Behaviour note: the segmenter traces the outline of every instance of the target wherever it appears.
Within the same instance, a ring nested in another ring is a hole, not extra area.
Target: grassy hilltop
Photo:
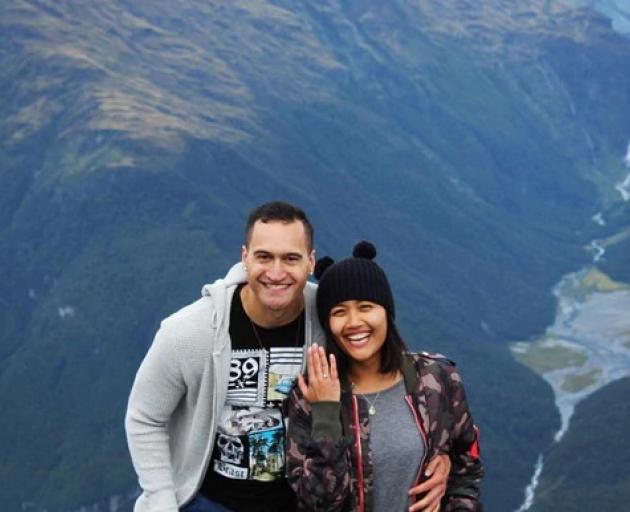
[[[531,0],[515,3],[498,0],[421,2],[182,1],[82,3],[46,0],[14,0],[0,7],[0,363],[1,440],[0,501],[10,509],[66,511],[119,496],[122,504],[136,484],[123,439],[122,421],[129,385],[160,319],[197,297],[202,284],[222,275],[239,254],[245,215],[254,205],[271,198],[286,198],[303,206],[315,222],[317,254],[343,257],[360,237],[374,241],[394,286],[404,333],[413,347],[445,352],[461,366],[481,431],[488,475],[483,494],[490,512],[517,508],[538,454],[547,447],[559,422],[549,387],[510,356],[506,342],[539,334],[554,315],[550,286],[589,259],[582,246],[600,233],[591,217],[602,210],[621,227],[626,213],[613,186],[627,173],[622,161],[630,136],[630,42],[613,31],[607,18],[561,1]],[[610,262],[620,274],[628,267],[621,256]]]

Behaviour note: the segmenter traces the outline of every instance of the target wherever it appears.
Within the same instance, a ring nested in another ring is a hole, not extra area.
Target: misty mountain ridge
[[[343,257],[360,237],[375,241],[395,291],[403,331],[412,347],[441,351],[456,359],[465,379],[482,440],[488,475],[483,492],[488,511],[517,509],[538,456],[548,446],[560,422],[549,386],[510,356],[506,341],[536,337],[554,319],[554,301],[550,291],[561,276],[591,261],[583,247],[595,238],[612,237],[630,224],[629,210],[614,186],[628,175],[623,159],[630,139],[630,41],[614,31],[606,15],[558,1],[420,2],[176,2],[88,4],[21,0],[0,7],[1,58],[0,239],[0,394],[5,413],[0,470],[0,500],[12,509],[64,511],[99,502],[105,511],[113,495],[124,509],[136,487],[122,432],[122,416],[133,375],[161,318],[198,297],[200,285],[221,276],[238,257],[245,215],[253,206],[271,198],[284,198],[303,206],[315,223],[317,254]],[[609,245],[602,267],[615,278],[630,280],[627,239]],[[570,430],[566,443],[583,444],[586,437]],[[545,494],[545,505],[555,506],[551,492]],[[601,212],[605,227],[591,220]],[[613,439],[617,423],[607,424]]]

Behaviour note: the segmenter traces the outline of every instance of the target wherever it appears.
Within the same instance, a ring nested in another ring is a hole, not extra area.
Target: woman
[[[440,509],[446,511],[480,511],[479,486],[483,470],[478,455],[476,434],[460,377],[453,363],[440,356],[409,354],[396,328],[394,302],[388,281],[383,271],[373,260],[377,250],[368,242],[361,242],[354,248],[353,257],[335,263],[328,257],[319,261],[314,272],[319,281],[317,304],[319,318],[327,333],[328,359],[322,347],[312,346],[307,355],[308,381],[301,375],[289,401],[287,466],[289,481],[297,496],[300,508],[304,510],[377,512],[386,511],[421,510],[421,504],[416,502],[427,461],[441,453],[449,454],[452,464],[448,485]]]

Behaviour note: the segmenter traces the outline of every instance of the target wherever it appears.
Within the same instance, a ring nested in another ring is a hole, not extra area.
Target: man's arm
[[[163,326],[158,332],[138,371],[130,394],[125,421],[127,440],[133,464],[139,479],[139,483],[148,501],[150,512],[176,512],[178,508],[173,483],[167,424],[174,410],[185,392],[185,385],[179,369],[178,352],[172,349],[172,338]]]
[[[426,479],[420,484],[412,488],[409,492],[410,495],[418,495],[425,494],[422,499],[413,504],[408,511],[413,512],[419,511],[428,512],[439,512],[441,501],[446,492],[449,475],[451,467],[451,462],[448,454],[440,454],[432,458],[425,470]]]

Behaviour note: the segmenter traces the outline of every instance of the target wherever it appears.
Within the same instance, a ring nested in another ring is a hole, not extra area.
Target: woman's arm
[[[323,350],[315,345],[309,349],[308,357],[309,379],[308,385],[300,374],[298,380],[299,386],[293,390],[288,402],[287,459],[287,475],[289,483],[296,495],[299,509],[314,510],[339,511],[343,509],[349,494],[350,485],[349,468],[349,454],[351,442],[343,438],[340,415],[340,386],[333,358],[329,369]]]
[[[483,466],[480,458],[478,442],[478,430],[473,422],[461,377],[454,366],[447,368],[451,394],[451,404],[454,416],[454,429],[451,439],[451,448],[450,453],[452,464],[447,490],[443,502],[445,512],[466,511],[482,511],[482,506],[480,500],[480,483],[483,476]]]

